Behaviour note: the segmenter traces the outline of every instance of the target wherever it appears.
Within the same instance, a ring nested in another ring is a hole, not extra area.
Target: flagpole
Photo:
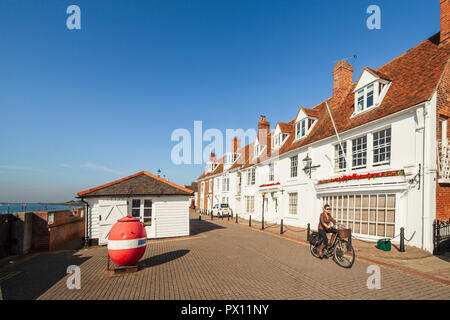
[[[348,173],[352,173],[351,172],[349,169],[349,165],[347,160],[348,160],[346,152],[345,152],[340,139],[337,129],[335,125],[334,120],[329,107],[327,101],[325,101],[327,109],[331,119],[336,135],[341,149],[344,155],[346,164],[346,169]],[[339,156],[339,151],[338,153],[338,158]]]

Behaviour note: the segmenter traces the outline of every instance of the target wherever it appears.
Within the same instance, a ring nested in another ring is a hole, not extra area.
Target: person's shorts
[[[337,234],[337,229],[332,227],[326,230],[319,229],[318,231],[323,243],[327,246],[328,246],[328,239],[326,234],[329,233]]]

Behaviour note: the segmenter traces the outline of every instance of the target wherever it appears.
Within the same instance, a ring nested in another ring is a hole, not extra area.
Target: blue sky
[[[155,173],[159,168],[172,182],[188,184],[201,174],[203,165],[174,165],[169,155],[176,143],[170,140],[173,130],[184,127],[192,132],[194,120],[203,120],[203,129],[214,128],[221,129],[256,128],[260,114],[265,114],[272,127],[278,121],[289,121],[295,116],[299,106],[312,107],[332,95],[332,67],[337,60],[357,54],[354,76],[355,81],[364,66],[379,67],[439,31],[439,1],[386,0],[382,1],[299,1],[199,0],[189,1],[167,0],[162,1],[4,0],[0,2],[0,201],[64,201],[72,199],[78,192],[144,170]],[[81,30],[68,30],[66,26],[66,9],[71,3],[81,7]],[[381,30],[368,30],[366,8],[373,3],[381,8]]]

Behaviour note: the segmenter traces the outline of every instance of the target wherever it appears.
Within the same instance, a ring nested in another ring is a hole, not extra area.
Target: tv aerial
[[[351,64],[352,64],[356,61],[357,57],[357,56],[355,53],[353,56],[347,57],[339,60],[335,60],[334,63],[336,63],[340,61],[345,61]]]

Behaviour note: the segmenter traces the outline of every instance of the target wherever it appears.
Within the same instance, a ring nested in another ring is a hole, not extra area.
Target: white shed
[[[192,195],[193,191],[163,179],[148,172],[143,171],[119,180],[86,190],[78,193],[78,197],[88,206],[86,236],[90,244],[106,245],[110,229],[119,219],[128,215],[139,218],[145,225],[148,238],[160,238],[184,236],[189,236],[189,200]]]

